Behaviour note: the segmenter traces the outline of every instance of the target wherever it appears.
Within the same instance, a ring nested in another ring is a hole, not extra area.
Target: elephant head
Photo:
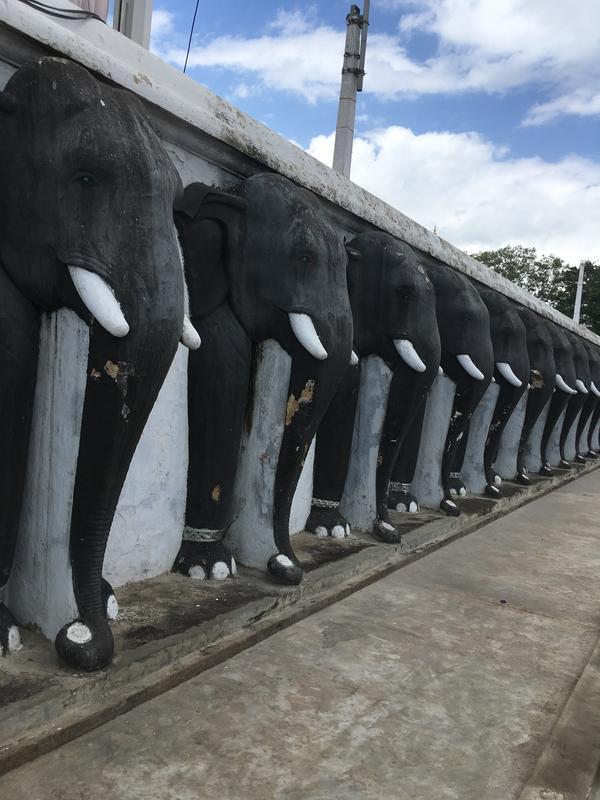
[[[184,329],[184,290],[183,269],[173,221],[173,204],[182,187],[177,173],[139,103],[132,95],[99,82],[79,65],[50,57],[20,68],[9,81],[0,100],[4,131],[0,143],[0,172],[5,189],[0,196],[0,261],[8,279],[37,313],[70,307],[89,325],[89,358],[71,518],[70,545],[74,591],[81,619],[63,626],[55,642],[60,657],[68,664],[85,671],[108,665],[114,646],[102,598],[102,563],[113,516],[133,453],[175,353]],[[195,347],[200,342],[188,324],[184,340]],[[8,429],[12,423],[3,415],[3,423]]]
[[[520,438],[517,457],[517,471],[516,480],[523,485],[530,485],[530,480],[524,462],[525,451],[534,426],[553,394],[556,381],[556,375],[557,371],[554,357],[553,340],[547,323],[538,314],[524,307],[518,307],[518,313],[526,329],[527,347],[530,364],[529,389],[524,422]]]
[[[190,396],[190,478],[188,482],[188,528],[216,533],[230,524],[230,499],[237,463],[249,376],[248,345],[274,338],[291,357],[287,407],[281,411],[285,424],[276,470],[273,511],[273,532],[276,551],[268,565],[275,578],[288,582],[298,582],[302,574],[289,541],[289,519],[291,503],[308,448],[351,358],[352,322],[346,282],[347,256],[340,236],[324,218],[322,209],[313,194],[274,174],[258,174],[242,182],[234,194],[215,191],[196,183],[186,188],[179,219],[191,297],[192,319],[198,322],[201,334],[219,325],[220,336],[209,333],[215,343],[214,358],[190,359],[190,386],[226,367],[213,361],[236,357],[235,375],[227,369],[228,383],[237,388],[208,406],[196,393]],[[222,429],[224,439],[231,444],[218,480],[210,461],[212,452],[224,444],[215,440],[214,431]],[[210,303],[196,300],[197,273],[208,274]],[[219,508],[208,498],[219,485]],[[185,553],[182,561],[189,573],[191,555]],[[201,243],[208,237],[212,243],[210,253]]]
[[[361,360],[370,355],[378,355],[393,372],[378,453],[376,483],[377,516],[373,530],[376,536],[387,541],[398,540],[398,535],[388,516],[386,501],[391,474],[397,452],[417,410],[437,374],[440,355],[440,345],[435,314],[435,295],[429,278],[410,247],[385,232],[369,232],[356,237],[346,245],[349,256],[348,285],[354,328],[354,351]],[[315,458],[313,509],[306,528],[322,535],[341,535],[347,523],[333,506],[339,502],[345,483],[356,410],[357,388],[361,363],[348,367],[348,374],[338,391],[319,430]]]
[[[591,391],[591,374],[590,363],[587,349],[582,339],[573,334],[569,334],[573,352],[573,358],[575,373],[575,386],[577,393],[568,399],[563,425],[561,430],[559,443],[561,456],[561,460],[564,465],[568,464],[565,449],[568,437],[576,418],[583,412],[584,404]],[[576,460],[584,463],[584,458],[580,455],[576,444]]]
[[[573,348],[567,332],[551,322],[547,323],[551,336],[556,370],[555,381],[555,390],[552,396],[542,436],[541,446],[542,458],[542,466],[540,471],[541,475],[553,475],[548,459],[548,447],[552,433],[571,396],[577,393],[575,386],[576,379]]]
[[[441,365],[444,371],[456,385],[453,408],[442,460],[442,486],[444,493],[441,508],[451,515],[459,515],[459,510],[452,498],[457,494],[464,494],[465,490],[459,478],[466,445],[466,436],[471,416],[485,392],[492,378],[494,367],[494,354],[490,334],[490,314],[474,286],[464,276],[450,268],[441,265],[428,267],[428,274],[434,286],[436,297],[436,311],[441,343]]]
[[[500,497],[501,477],[494,471],[494,463],[499,451],[502,435],[515,408],[528,385],[530,366],[527,344],[527,336],[525,327],[516,309],[509,300],[498,292],[478,286],[479,293],[487,308],[490,316],[490,329],[494,355],[495,366],[494,377],[500,389],[486,440],[484,454],[484,468],[486,479],[486,494],[493,497]]]

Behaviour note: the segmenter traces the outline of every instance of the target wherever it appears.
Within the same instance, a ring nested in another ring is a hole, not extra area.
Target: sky
[[[518,244],[537,247],[541,253],[557,255],[576,265],[582,258],[600,262],[600,0],[372,0],[364,90],[358,97],[352,180],[467,252]],[[279,0],[200,0],[187,74],[327,164],[331,164],[346,24],[350,3],[345,0],[324,0],[302,3]],[[179,69],[183,66],[195,0],[154,0],[151,50]]]

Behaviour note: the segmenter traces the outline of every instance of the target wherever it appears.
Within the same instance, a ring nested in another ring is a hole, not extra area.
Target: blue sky
[[[531,244],[577,263],[581,257],[600,261],[600,32],[598,0],[413,0],[372,0],[364,92],[359,97],[352,179],[459,246],[470,251],[516,243]],[[330,163],[345,30],[346,0],[321,0],[304,4],[273,0],[200,2],[187,74],[324,161]],[[152,49],[175,66],[182,66],[195,0],[155,0]]]

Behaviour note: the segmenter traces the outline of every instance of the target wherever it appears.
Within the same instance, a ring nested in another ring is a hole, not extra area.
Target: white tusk
[[[590,385],[591,390],[595,396],[600,397],[600,392],[595,385],[595,384],[592,380],[591,382],[591,387]]]
[[[426,366],[417,353],[414,347],[410,341],[406,339],[394,339],[393,341],[396,350],[401,358],[410,368],[419,373],[426,371]]]
[[[438,375],[443,376],[444,374],[443,368],[440,365],[438,368]]]
[[[290,313],[288,314],[292,330],[299,342],[307,351],[311,355],[317,359],[322,360],[326,359],[328,355],[319,338],[311,318],[307,314],[299,313]]]
[[[588,390],[580,379],[576,379],[575,384],[575,385],[580,393],[584,394],[588,394]]]
[[[106,331],[117,338],[121,338],[127,335],[130,329],[113,291],[99,275],[83,268],[69,265],[68,269],[76,290],[82,301],[91,314]]]
[[[522,387],[522,382],[515,374],[510,365],[506,362],[496,362],[496,366],[500,374],[507,382],[513,386],[518,387]]]
[[[558,372],[556,375],[556,387],[560,389],[560,390],[569,394],[573,394],[578,393],[567,384]]]
[[[197,350],[201,344],[201,337],[186,314],[184,315],[181,341],[185,346],[191,350]]]
[[[471,377],[477,380],[484,380],[484,376],[482,372],[478,369],[468,354],[461,354],[456,356],[459,363],[467,373]]]
[[[355,351],[353,350],[352,349],[350,360],[350,365],[354,366],[358,364],[359,362],[359,358]]]

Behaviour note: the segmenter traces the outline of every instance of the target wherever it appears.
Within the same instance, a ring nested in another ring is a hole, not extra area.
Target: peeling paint
[[[530,388],[535,389],[541,388],[544,386],[544,382],[543,375],[540,371],[536,369],[532,369],[530,375]]]
[[[313,401],[315,381],[309,378],[306,383],[297,401],[293,392],[289,397],[286,406],[286,412],[285,423],[286,427],[290,425],[293,418],[299,410],[301,405],[307,404]]]
[[[91,368],[90,373],[89,373],[91,378],[97,380],[101,378],[101,372],[94,368]]]
[[[219,503],[221,494],[221,488],[219,484],[217,484],[213,489],[211,493],[211,498],[213,502]]]

